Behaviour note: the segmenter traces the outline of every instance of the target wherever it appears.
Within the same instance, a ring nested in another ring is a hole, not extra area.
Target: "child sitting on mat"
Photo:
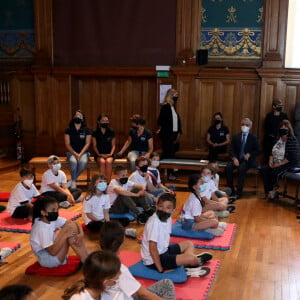
[[[218,193],[218,197],[216,193],[217,189],[213,180],[212,179],[212,172],[210,168],[205,166],[202,170],[201,175],[204,182],[204,189],[200,194],[201,198],[203,199],[205,203],[205,207],[203,208],[203,212],[210,210],[216,211],[215,212],[218,217],[228,217],[229,213],[234,211],[235,210],[235,206],[227,206],[228,202],[228,198],[223,196],[219,194]]]
[[[156,212],[150,217],[145,226],[143,234],[141,254],[144,265],[148,267],[156,270],[161,273],[167,270],[175,269],[179,266],[200,266],[204,264],[212,258],[211,253],[203,253],[198,256],[194,254],[194,246],[192,242],[187,240],[177,244],[169,244],[172,224],[171,215],[174,211],[176,206],[176,199],[174,195],[166,193],[159,196],[156,207]]]
[[[72,205],[81,200],[81,193],[82,193],[81,189],[75,188],[68,189],[67,182],[66,174],[61,170],[61,164],[58,157],[54,155],[49,156],[47,161],[49,170],[45,171],[42,177],[41,188],[41,194],[45,196],[50,196],[56,198],[58,202],[60,207],[66,208]]]
[[[87,192],[87,194],[83,202],[83,208],[85,224],[88,229],[94,232],[99,231],[104,222],[110,220],[109,215],[110,202],[109,197],[106,193],[107,185],[107,180],[105,176],[101,174],[95,174],[93,176]]]
[[[129,176],[129,180],[144,187],[146,192],[146,199],[151,206],[155,205],[157,198],[153,193],[153,192],[157,190],[152,183],[150,176],[147,171],[148,171],[148,159],[144,157],[138,157],[135,162],[136,170]],[[160,193],[162,192],[164,191],[160,191]]]
[[[167,192],[173,194],[174,194],[175,186],[173,185],[168,185],[166,186],[162,184],[160,174],[158,168],[160,161],[160,156],[158,152],[152,152],[150,156],[150,165],[148,168],[148,173],[152,182],[152,183],[156,189],[156,190],[153,191],[149,193],[151,193],[157,197],[157,196],[163,192]]]
[[[114,289],[107,289],[106,291],[112,298],[110,299],[134,299],[151,299],[175,299],[175,290],[174,285],[171,281],[167,279],[158,281],[153,285],[146,289],[134,278],[128,269],[125,265],[121,264],[119,280]],[[124,240],[124,228],[117,222],[112,221],[110,222],[106,222],[102,227],[100,231],[100,245],[102,250],[113,251],[117,256],[122,245]]]
[[[145,224],[148,218],[153,214],[154,210],[150,206],[145,198],[145,188],[141,185],[128,180],[127,169],[122,166],[117,166],[114,171],[115,175],[115,179],[111,180],[111,181],[108,187],[107,192],[110,197],[110,203],[111,205],[110,212],[116,214],[122,214],[131,211],[137,215],[137,221],[141,224]],[[137,206],[141,206],[145,212],[140,212]]]
[[[80,258],[82,262],[86,259],[88,253],[83,241],[83,232],[81,227],[77,222],[67,220],[58,216],[58,203],[55,198],[47,196],[41,196],[35,201],[33,209],[33,223],[30,238],[30,244],[35,255],[36,255],[41,266],[51,268],[66,264],[69,247],[73,249]],[[61,229],[57,235],[56,234],[57,229]]]
[[[182,227],[184,230],[197,231],[204,230],[217,236],[222,235],[228,223],[223,222],[219,222],[215,214],[211,209],[205,212],[202,212],[202,208],[205,206],[205,202],[201,198],[200,194],[205,187],[204,182],[200,174],[194,174],[189,177],[188,183],[188,187],[191,192],[188,198],[183,207],[182,213],[181,215]]]
[[[33,183],[34,178],[34,174],[32,170],[23,168],[20,171],[20,181],[14,188],[9,197],[7,210],[10,215],[14,218],[28,219],[32,221],[32,214],[33,204],[31,203],[33,198],[40,196],[38,191]]]

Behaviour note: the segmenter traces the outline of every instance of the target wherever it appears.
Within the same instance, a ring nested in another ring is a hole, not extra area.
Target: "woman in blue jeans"
[[[85,169],[89,159],[89,154],[88,150],[91,142],[91,134],[90,130],[86,125],[85,119],[84,115],[81,110],[77,110],[74,114],[65,132],[65,145],[67,149],[67,156],[70,166],[71,179],[68,183],[68,186],[72,188],[76,188],[76,181],[79,176]]]

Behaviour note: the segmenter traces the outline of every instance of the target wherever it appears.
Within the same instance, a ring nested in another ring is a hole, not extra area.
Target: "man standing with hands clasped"
[[[249,168],[257,168],[256,158],[259,154],[260,150],[258,138],[250,132],[252,125],[252,121],[248,118],[243,118],[241,121],[241,132],[233,136],[230,148],[230,156],[232,161],[227,164],[226,171],[227,185],[232,189],[233,195],[235,192],[233,181],[233,175],[234,169],[238,169],[238,185],[236,193],[236,198],[238,199],[242,197],[243,188],[245,179],[246,173]]]

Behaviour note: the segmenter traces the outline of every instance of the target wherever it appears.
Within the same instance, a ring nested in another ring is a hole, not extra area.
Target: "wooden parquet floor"
[[[231,250],[227,251],[220,251],[212,250],[214,257],[221,260],[221,265],[209,294],[209,300],[246,300],[250,299],[263,300],[295,300],[300,299],[300,223],[294,218],[298,212],[292,205],[285,202],[275,203],[268,203],[262,196],[261,189],[257,192],[250,188],[253,179],[247,178],[245,198],[236,201],[237,210],[228,217],[225,221],[237,224],[237,229]],[[34,289],[41,300],[60,299],[64,289],[82,277],[80,271],[69,277],[48,277],[30,276],[24,274],[25,268],[37,260],[30,249],[29,234],[1,232],[1,241],[13,241],[21,243],[21,248],[6,259],[8,264],[0,267],[0,287],[10,284],[20,283],[29,285]],[[0,191],[10,191],[18,181],[18,170],[1,172],[0,177]],[[97,236],[85,235],[85,241],[89,251],[99,250]],[[122,250],[139,251],[140,245],[134,240],[126,238]],[[188,196],[188,192],[180,191],[177,194],[178,208]],[[82,205],[78,204],[69,210],[82,211]],[[143,229],[142,225],[133,225],[141,234]],[[200,248],[195,251],[200,254]],[[181,177],[186,179],[187,174]]]

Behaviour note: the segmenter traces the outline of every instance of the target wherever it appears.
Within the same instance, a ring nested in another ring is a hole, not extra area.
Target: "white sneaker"
[[[218,228],[226,229],[224,228],[226,228],[228,224],[225,222],[219,222],[218,224]]]
[[[67,187],[70,188],[71,188],[72,182],[72,180],[69,180],[67,183]]]
[[[228,212],[230,211],[225,210],[223,211],[215,211],[215,215],[218,217],[223,218],[228,217],[230,213]]]
[[[129,228],[125,229],[125,236],[135,238],[137,238],[137,233],[136,229],[132,228]]]
[[[64,202],[60,202],[59,205],[59,206],[63,208],[67,208],[71,206],[71,203],[67,201],[62,201]]]
[[[0,251],[0,260],[3,260],[13,252],[12,249],[8,248],[1,248]]]
[[[72,190],[73,189],[77,188],[77,184],[75,180],[74,182],[72,179],[71,186]]]
[[[210,273],[210,268],[201,266],[200,266],[196,268],[185,268],[186,273],[188,277],[204,277]]]
[[[75,203],[80,203],[81,202],[83,197],[82,196],[81,194],[75,201]]]
[[[205,231],[214,235],[215,236],[220,236],[224,233],[224,229],[219,227],[215,228],[210,228],[205,230]]]

